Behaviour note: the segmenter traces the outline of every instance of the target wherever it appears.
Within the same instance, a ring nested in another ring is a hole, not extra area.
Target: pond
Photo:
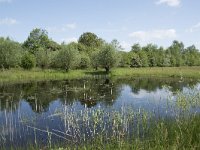
[[[189,79],[184,81],[173,79],[137,78],[133,79],[88,79],[76,80],[54,81],[37,82],[18,84],[4,84],[0,85],[0,148],[18,148],[20,147],[25,149],[31,145],[40,145],[40,147],[44,147],[47,145],[62,145],[84,141],[91,138],[101,130],[101,124],[95,130],[91,131],[95,126],[95,121],[92,124],[88,118],[92,117],[95,119],[96,109],[98,114],[102,114],[101,122],[106,122],[113,111],[120,113],[117,115],[126,114],[129,110],[139,112],[144,110],[148,114],[154,114],[155,119],[161,117],[173,118],[176,114],[169,107],[177,104],[176,97],[178,92],[186,92],[200,89],[200,82],[197,80],[193,80]],[[189,112],[199,112],[199,107],[191,107]],[[104,130],[111,130],[112,125],[108,125]],[[84,121],[88,123],[88,126],[83,126],[85,125]],[[100,122],[99,117],[96,122]],[[90,128],[89,124],[93,126]]]

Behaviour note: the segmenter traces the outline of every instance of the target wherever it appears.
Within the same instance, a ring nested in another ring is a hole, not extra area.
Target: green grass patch
[[[182,78],[180,79],[188,78],[192,78],[199,79],[200,77],[200,67],[156,67],[152,68],[116,68],[112,69],[110,73],[106,74],[104,70],[100,70],[96,71],[90,69],[88,70],[71,70],[67,72],[60,70],[51,70],[53,69],[44,70],[36,68],[37,69],[29,70],[18,69],[2,70],[0,73],[0,83],[9,82],[28,82],[33,81],[54,80],[75,79],[89,78],[106,76],[107,77],[118,78],[122,78],[143,77],[165,77]]]
[[[200,67],[151,67],[153,68],[147,67],[149,68],[117,68],[112,70],[111,75],[115,77],[170,77],[187,78],[200,78]]]
[[[31,70],[15,69],[11,69],[9,70],[1,71],[0,76],[0,83],[9,82],[16,82],[14,83],[23,82],[38,81],[53,80],[57,80],[72,79],[76,79],[85,78],[89,76],[90,71],[88,70],[72,70],[68,72],[65,72],[61,70],[47,70],[35,69]]]

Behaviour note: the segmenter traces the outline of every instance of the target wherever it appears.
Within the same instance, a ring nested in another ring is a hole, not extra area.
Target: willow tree
[[[79,53],[77,48],[72,44],[67,44],[69,45],[63,45],[62,44],[61,49],[56,57],[56,62],[58,67],[62,69],[65,69],[66,71],[70,71],[68,70],[71,69],[79,65]]]
[[[105,44],[102,48],[99,53],[99,64],[105,69],[107,73],[109,72],[111,68],[116,66],[118,61],[117,52],[115,48],[114,49],[113,45],[109,44]]]

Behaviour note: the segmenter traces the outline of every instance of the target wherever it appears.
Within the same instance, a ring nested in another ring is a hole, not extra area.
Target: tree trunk
[[[107,66],[105,67],[106,73],[109,73],[110,69],[109,66]]]
[[[65,69],[67,73],[69,70],[69,68],[67,67]]]

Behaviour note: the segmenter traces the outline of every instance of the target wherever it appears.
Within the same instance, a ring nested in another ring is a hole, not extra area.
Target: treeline
[[[24,43],[19,43],[12,40],[8,38],[0,38],[0,68],[5,69],[21,67],[25,69],[31,69],[37,67],[44,69],[51,68],[58,69],[62,69],[68,71],[71,69],[82,69],[93,68],[97,70],[99,68],[104,68],[108,73],[112,67],[163,67],[196,66],[200,66],[200,53],[198,49],[193,45],[185,48],[183,43],[178,41],[173,41],[172,45],[165,49],[153,44],[149,44],[143,47],[138,44],[134,44],[130,52],[125,52],[121,47],[118,41],[114,39],[110,44],[93,33],[88,32],[84,33],[79,37],[78,42],[74,42],[67,44],[63,43],[59,44],[49,38],[46,30],[36,28],[31,32],[29,36]]]

